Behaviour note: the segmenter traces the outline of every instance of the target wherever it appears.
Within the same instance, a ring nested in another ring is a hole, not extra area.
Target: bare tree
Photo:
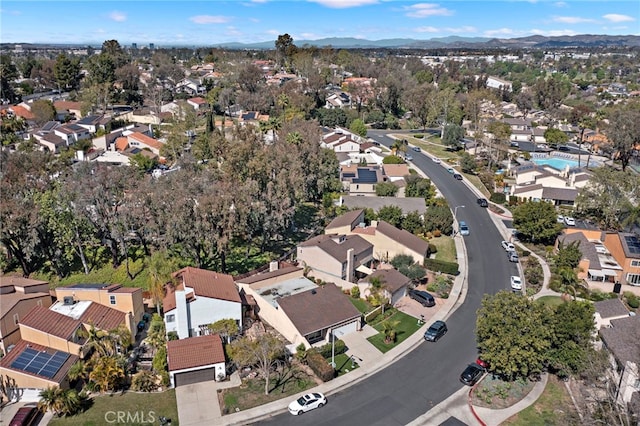
[[[278,361],[285,355],[285,346],[277,337],[269,333],[264,333],[253,339],[246,337],[241,338],[233,342],[231,345],[234,360],[239,367],[252,366],[256,366],[259,374],[265,381],[265,395],[269,395],[269,383],[271,371],[278,365]]]

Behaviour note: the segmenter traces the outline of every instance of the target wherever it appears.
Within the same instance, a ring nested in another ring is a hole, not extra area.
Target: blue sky
[[[210,45],[235,41],[247,43],[275,40],[279,34],[289,33],[295,40],[314,40],[327,37],[352,37],[374,40],[393,38],[427,39],[447,36],[512,38],[537,34],[549,36],[583,34],[640,35],[640,0],[610,1],[601,0],[561,1],[540,0],[466,1],[427,2],[396,0],[323,0],[167,1],[132,0],[128,1],[14,1],[3,0],[0,4],[0,42],[90,43],[101,44],[104,40],[115,39],[125,46],[134,42],[141,46],[153,43],[157,45]]]

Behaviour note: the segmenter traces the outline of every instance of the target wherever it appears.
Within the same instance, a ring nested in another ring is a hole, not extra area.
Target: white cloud
[[[477,28],[476,28],[472,26],[462,26],[464,27],[452,28],[449,27],[444,29],[445,32],[454,33],[473,33],[477,32]]]
[[[500,29],[491,30],[487,30],[483,33],[487,36],[492,37],[509,36],[513,36],[517,33],[513,29],[507,28],[498,28]]]
[[[553,3],[553,6],[560,8],[564,8],[569,6],[568,5],[567,3],[563,1],[561,1]]]
[[[424,18],[432,16],[448,16],[453,15],[453,11],[452,11],[437,4],[431,3],[419,3],[411,6],[403,7],[407,12],[406,16],[416,18]]]
[[[606,14],[602,16],[604,17],[603,18],[611,22],[616,22],[614,23],[623,22],[628,22],[635,21],[635,18],[634,18],[630,16],[618,14]]]
[[[17,10],[13,10],[1,9],[0,7],[0,14],[7,14],[17,16],[17,15],[21,15],[21,12]]]
[[[364,6],[368,5],[377,4],[379,0],[308,0],[310,1],[324,6],[330,8],[340,9],[356,7]]]
[[[555,16],[551,18],[553,22],[555,22],[568,24],[589,23],[596,22],[592,19],[578,17],[566,16]]]
[[[436,33],[440,32],[440,29],[430,26],[422,26],[424,27],[419,27],[414,29],[415,32],[424,33]]]
[[[532,29],[528,32],[531,34],[541,35],[549,37],[566,36],[570,36],[577,35],[578,33],[572,30],[562,29],[564,30],[548,30]]]
[[[126,21],[127,17],[127,15],[121,12],[117,11],[113,11],[107,16],[112,20],[118,22],[122,22]]]
[[[196,15],[198,16],[193,16],[188,19],[197,24],[221,24],[226,23],[230,21],[229,17],[222,16],[206,15]]]
[[[276,36],[282,34],[279,30],[278,30],[272,29],[274,30],[268,30],[264,32],[269,35],[274,35]]]

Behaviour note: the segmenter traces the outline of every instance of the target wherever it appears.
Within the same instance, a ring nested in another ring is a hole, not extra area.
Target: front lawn
[[[116,420],[116,412],[124,412],[126,417],[129,412],[127,425],[157,425],[160,415],[171,419],[172,425],[178,425],[178,414],[175,393],[175,389],[159,393],[143,393],[131,392],[102,395],[93,397],[92,404],[88,410],[71,417],[53,418],[50,422],[50,426],[97,426],[112,423]]]
[[[385,353],[396,346],[401,343],[414,333],[422,326],[418,324],[417,319],[404,313],[394,309],[390,317],[384,320],[371,324],[379,333],[367,339],[367,340],[383,353]],[[383,324],[386,320],[392,322],[398,321],[398,323],[395,327],[396,337],[395,341],[389,344],[385,343],[385,337],[382,332],[383,328]]]
[[[438,260],[450,262],[457,262],[457,258],[454,239],[446,236],[441,236],[439,237],[430,239],[429,243],[434,245],[437,249],[437,253],[435,255],[435,259]]]
[[[536,302],[548,305],[548,306],[555,307],[560,305],[564,303],[564,301],[561,297],[549,295],[550,296],[543,296],[537,299],[536,298]]]
[[[294,364],[290,367],[279,374],[272,374],[270,381],[270,385],[269,394],[265,394],[265,381],[260,378],[243,379],[241,386],[234,388],[225,389],[218,392],[218,397],[223,415],[252,408],[272,402],[295,394],[317,386],[315,380],[300,368]]]
[[[335,365],[336,376],[341,376],[350,372],[360,367],[356,361],[352,360],[350,356],[344,353],[335,356],[335,360],[336,366]],[[330,357],[326,360],[330,363],[332,358]]]
[[[364,314],[370,312],[373,308],[373,307],[370,303],[363,299],[359,298],[357,298],[349,297],[349,298],[351,302],[358,310],[360,312]]]

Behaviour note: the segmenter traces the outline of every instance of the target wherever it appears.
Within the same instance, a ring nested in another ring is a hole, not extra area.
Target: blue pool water
[[[553,157],[549,158],[545,158],[533,159],[531,161],[538,165],[547,165],[559,171],[565,171],[567,164],[571,168],[578,167],[578,162],[576,161],[560,158]],[[582,167],[586,166],[586,158],[584,162],[583,160],[581,163]]]

